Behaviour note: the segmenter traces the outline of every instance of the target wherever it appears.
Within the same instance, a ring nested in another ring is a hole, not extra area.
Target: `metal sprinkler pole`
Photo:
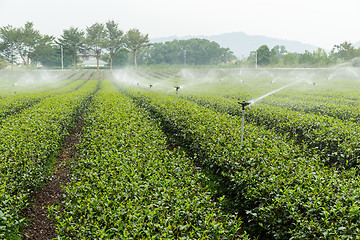
[[[151,84],[149,85],[150,89],[150,95],[151,93],[151,89],[153,85]]]
[[[178,86],[174,86],[176,90],[176,96],[175,101],[175,105],[176,107],[177,100],[178,90],[181,88]]]
[[[64,66],[63,57],[63,47],[64,46],[60,45],[61,51],[61,66],[62,70],[64,70]]]
[[[243,101],[242,102],[238,102],[242,107],[242,116],[241,131],[241,146],[243,143],[243,139],[244,125],[245,111],[245,107],[251,104],[249,103],[251,102],[247,102]]]

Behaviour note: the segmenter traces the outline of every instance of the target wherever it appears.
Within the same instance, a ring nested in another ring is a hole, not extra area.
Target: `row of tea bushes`
[[[177,151],[172,152],[167,149],[167,142],[157,123],[151,120],[129,99],[112,87],[111,83],[106,81],[103,87],[96,95],[87,115],[84,120],[84,125],[81,141],[77,148],[79,152],[78,160],[74,163],[72,181],[65,189],[66,198],[64,202],[64,213],[59,206],[53,208],[60,239],[247,239],[247,235],[241,231],[241,221],[235,216],[223,213],[221,209],[221,200],[213,199],[204,183],[206,177],[194,167],[190,160]]]
[[[360,113],[359,109],[360,101],[349,100],[345,101],[336,101],[328,99],[328,102],[319,102],[317,97],[308,97],[300,100],[295,98],[295,100],[288,98],[273,97],[266,101],[261,102],[265,105],[269,105],[277,107],[281,107],[287,109],[299,112],[308,113],[313,113],[317,115],[321,115],[333,117],[345,121],[355,122],[355,123],[360,121]]]
[[[0,132],[1,136],[0,141],[0,238],[5,239],[13,239],[18,233],[19,229],[23,224],[24,219],[20,215],[22,210],[27,204],[27,198],[34,190],[40,187],[51,171],[51,167],[55,159],[55,156],[60,148],[63,140],[72,125],[74,120],[83,106],[87,103],[97,88],[98,81],[92,79],[75,92],[60,94],[46,98],[37,104],[24,110],[19,114],[9,116],[0,126]]]
[[[22,110],[32,106],[33,105],[39,103],[43,99],[52,96],[66,93],[76,91],[84,85],[87,81],[91,79],[95,79],[99,78],[99,73],[92,71],[85,71],[81,72],[76,72],[70,75],[69,78],[49,87],[44,88],[40,89],[38,93],[27,93],[25,92],[12,95],[8,95],[0,96],[0,122],[5,121],[8,116],[21,112]]]
[[[247,121],[273,130],[293,139],[300,145],[306,144],[310,148],[314,148],[321,157],[325,163],[348,169],[352,167],[360,168],[360,136],[359,125],[355,123],[340,120],[332,117],[319,115],[312,113],[307,114],[278,107],[259,104],[255,104],[246,108],[245,115]],[[217,111],[226,113],[237,116],[241,116],[242,112],[237,100],[217,97],[197,96],[192,96],[188,98],[200,104],[213,109]]]
[[[282,136],[268,130],[246,123],[245,134],[245,141],[242,146],[240,142],[241,119],[235,116],[219,113],[180,98],[176,107],[174,103],[174,96],[168,96],[136,90],[127,90],[128,94],[132,96],[140,105],[147,109],[169,129],[179,136],[180,140],[179,144],[185,144],[199,159],[203,168],[211,169],[219,175],[228,179],[227,184],[223,186],[229,193],[234,195],[233,204],[246,211],[248,223],[257,232],[260,226],[263,231],[277,239],[303,239],[354,238],[360,234],[359,226],[360,208],[358,204],[360,200],[360,179],[354,170],[339,172],[335,169],[324,166],[316,155],[307,156],[303,149]]]

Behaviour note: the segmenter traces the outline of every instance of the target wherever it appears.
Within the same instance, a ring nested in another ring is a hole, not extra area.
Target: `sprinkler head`
[[[315,82],[312,83],[315,87],[316,83]]]
[[[243,101],[241,102],[237,102],[242,106],[242,110],[245,110],[245,107],[251,104],[251,102],[247,102]]]
[[[180,88],[180,86],[174,86],[174,87],[176,90],[177,92]]]
[[[149,85],[150,89],[153,85],[151,84]]]

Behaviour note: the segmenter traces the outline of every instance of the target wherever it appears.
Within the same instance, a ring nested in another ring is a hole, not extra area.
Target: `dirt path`
[[[30,240],[46,240],[51,239],[57,236],[56,227],[51,220],[47,217],[48,215],[47,207],[57,203],[60,203],[62,199],[63,190],[61,186],[70,181],[70,171],[68,167],[66,167],[66,162],[71,161],[74,159],[76,151],[75,145],[79,140],[79,134],[82,128],[82,120],[80,117],[76,125],[70,132],[70,134],[66,139],[54,165],[54,173],[45,184],[43,188],[38,190],[29,201],[30,203],[30,207],[24,210],[23,214],[28,220],[29,218],[28,227],[22,233],[23,239]]]

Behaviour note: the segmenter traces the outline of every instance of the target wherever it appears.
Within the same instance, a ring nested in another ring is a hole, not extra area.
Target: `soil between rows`
[[[73,161],[77,150],[75,146],[79,141],[79,135],[81,132],[83,124],[82,118],[80,117],[77,122],[75,127],[70,132],[70,133],[65,140],[62,148],[57,157],[55,165],[53,166],[54,170],[53,175],[45,182],[44,187],[35,192],[29,201],[29,207],[23,210],[23,216],[29,219],[27,228],[23,230],[22,235],[24,240],[46,240],[55,238],[57,236],[55,224],[48,218],[49,213],[47,208],[54,204],[59,204],[61,209],[62,207],[61,203],[63,192],[62,186],[70,181],[70,170],[66,163]]]

